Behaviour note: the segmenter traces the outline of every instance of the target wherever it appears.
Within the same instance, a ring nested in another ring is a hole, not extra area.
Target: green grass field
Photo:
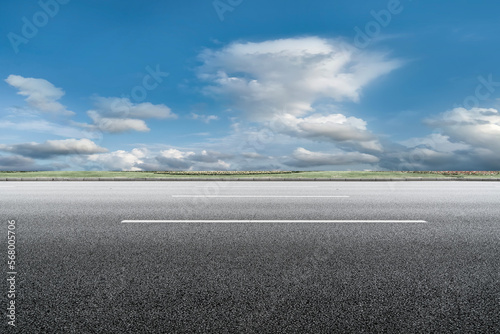
[[[267,178],[284,178],[288,179],[301,178],[366,178],[370,179],[375,178],[410,178],[414,177],[429,178],[443,177],[456,178],[472,177],[485,178],[500,178],[500,171],[482,171],[452,172],[448,171],[444,172],[406,172],[390,171],[376,172],[354,171],[320,171],[310,172],[306,171],[302,172],[225,172],[221,171],[215,172],[122,172],[100,171],[41,171],[39,172],[0,172],[0,178],[56,177],[71,178],[98,177],[143,178],[196,178],[200,177],[207,178]]]

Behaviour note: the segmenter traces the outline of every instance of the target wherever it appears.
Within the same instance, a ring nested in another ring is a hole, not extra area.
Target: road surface
[[[19,333],[429,333],[500,333],[500,185],[496,182],[191,182],[0,182],[0,212],[2,216],[3,274],[7,277],[7,221],[16,220],[16,328]],[[2,310],[8,305],[6,284],[2,296]],[[1,328],[14,333],[5,316]]]

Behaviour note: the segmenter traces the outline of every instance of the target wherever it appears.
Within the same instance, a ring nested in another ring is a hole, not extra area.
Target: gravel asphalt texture
[[[500,333],[500,185],[496,182],[288,182],[104,182],[24,182],[0,183],[0,212],[4,222],[1,234],[3,264],[6,259],[7,220],[15,219],[17,223],[17,329],[9,328],[5,316],[0,327],[0,333]],[[303,223],[280,224],[264,223],[225,224],[121,224],[122,220],[145,219],[338,220],[426,220],[428,224],[325,224]],[[257,196],[350,196],[346,197],[261,197]],[[7,306],[6,292],[2,292],[2,305]],[[171,195],[192,195],[198,197],[175,197]]]

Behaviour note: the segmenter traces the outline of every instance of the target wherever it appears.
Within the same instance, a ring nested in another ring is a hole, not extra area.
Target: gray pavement
[[[23,182],[0,182],[0,212],[3,220],[2,245],[6,244],[7,220],[15,219],[17,224],[17,332],[24,333],[500,333],[500,185],[495,182],[242,182],[191,181],[187,182]],[[214,220],[220,223],[121,223],[125,220]],[[349,220],[349,223],[273,223],[274,220]],[[0,331],[13,332],[4,318]],[[384,221],[379,223],[356,223],[357,220]],[[246,220],[242,223],[221,223],[226,220]],[[427,223],[393,222],[388,221],[423,221]],[[2,291],[2,305],[8,304]]]

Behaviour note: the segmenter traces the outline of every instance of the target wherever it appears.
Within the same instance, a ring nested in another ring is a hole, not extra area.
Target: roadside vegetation
[[[45,177],[79,178],[94,177],[135,178],[194,178],[198,177],[209,178],[257,178],[261,177],[266,178],[285,178],[289,179],[300,178],[365,178],[369,179],[378,178],[434,178],[438,177],[455,178],[473,177],[484,178],[500,178],[500,171],[153,171],[149,172],[103,171],[58,171],[16,172],[5,171],[0,173],[0,178],[22,178]]]

